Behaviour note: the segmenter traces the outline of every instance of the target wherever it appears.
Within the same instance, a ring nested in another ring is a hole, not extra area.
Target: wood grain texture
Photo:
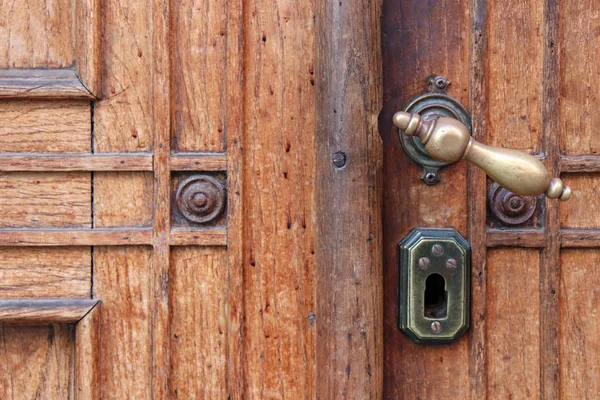
[[[30,299],[6,299],[0,300],[0,323],[13,324],[17,324],[40,325],[52,323],[63,324],[75,324],[85,316],[98,302],[98,300],[86,299]]]
[[[541,255],[540,276],[540,347],[541,351],[540,362],[540,388],[539,397],[546,399],[559,399],[559,334],[558,330],[559,318],[559,302],[557,293],[559,289],[560,226],[559,217],[559,202],[546,199],[545,222],[545,248]],[[549,0],[544,3],[545,22],[544,37],[544,71],[543,100],[543,136],[542,151],[546,156],[546,165],[551,176],[560,176],[560,147],[559,117],[561,98],[559,102],[560,84],[560,69],[559,60],[561,56],[555,48],[556,44],[560,40],[558,30],[560,21],[559,0]]]
[[[70,69],[51,69],[47,70],[39,69],[20,69],[16,70],[0,70],[0,99],[66,99],[95,100],[94,95],[83,85],[75,71]]]
[[[95,246],[93,245],[104,246],[142,245],[152,243],[152,230],[149,228],[111,229],[103,229],[63,229],[47,230],[41,229],[37,230],[31,229],[0,229],[0,246]]]
[[[497,249],[488,251],[487,260],[488,281],[486,306],[487,353],[487,397],[491,399],[509,398],[528,399],[539,399],[540,385],[540,319],[539,286],[540,262],[539,251],[530,249]]]
[[[172,246],[227,246],[227,230],[219,228],[213,229],[197,229],[173,228],[170,233],[169,238],[169,244]]]
[[[94,96],[99,97],[101,92],[101,81],[102,77],[101,68],[102,63],[101,54],[101,44],[102,12],[100,0],[87,0],[75,2],[75,26],[74,30],[75,52],[75,62],[77,71],[82,83]]]
[[[94,228],[135,227],[148,227],[152,225],[153,203],[149,200],[152,198],[154,182],[152,173],[128,172],[96,172],[94,176]]]
[[[243,191],[242,208],[243,238],[243,264],[231,265],[232,272],[242,268],[244,287],[243,366],[245,387],[243,397],[256,398],[284,398],[307,399],[315,397],[315,326],[310,323],[309,315],[315,314],[314,195],[314,149],[315,105],[313,84],[315,36],[314,29],[315,3],[306,1],[300,6],[292,2],[277,0],[268,3],[261,0],[244,1],[243,63],[244,67],[243,132],[238,152],[243,151]]]
[[[0,298],[57,298],[62,297],[81,298],[90,297],[91,291],[91,276],[92,272],[91,259],[91,249],[87,247],[37,248],[33,247],[26,250],[13,247],[0,247]]]
[[[54,171],[152,171],[152,154],[145,153],[133,154],[122,154],[115,154],[79,155],[73,154],[0,154],[0,171],[43,171],[47,172]]]
[[[422,170],[406,156],[397,138],[397,130],[392,125],[392,116],[415,96],[424,92],[427,87],[426,79],[432,74],[440,74],[450,79],[449,93],[464,104],[469,104],[471,86],[470,65],[471,34],[470,27],[473,20],[469,3],[453,0],[441,6],[438,2],[404,1],[401,8],[394,1],[384,1],[382,29],[384,109],[379,118],[380,133],[383,140],[384,162],[383,206],[384,274],[384,387],[383,398],[434,398],[441,393],[448,398],[468,398],[470,389],[469,360],[472,355],[469,342],[466,336],[448,346],[425,346],[412,344],[396,327],[397,311],[397,245],[414,227],[453,227],[466,238],[468,233],[467,170],[465,163],[458,163],[442,170],[440,183],[435,186],[426,186],[420,178]],[[477,348],[477,357],[481,358],[483,349]],[[481,302],[478,307],[474,312],[481,312]],[[481,380],[481,360],[478,372]]]
[[[75,58],[73,15],[75,2],[67,0],[48,1],[42,0],[32,0],[27,2],[27,7],[17,0],[1,0],[0,5],[0,68],[4,69],[13,68],[62,68],[72,66]]]
[[[179,151],[224,151],[226,143],[225,137],[229,112],[231,108],[229,101],[229,91],[240,89],[228,86],[228,75],[238,73],[234,66],[228,62],[229,35],[236,35],[235,26],[230,33],[228,16],[236,2],[228,0],[220,0],[208,2],[200,0],[188,1],[178,0],[173,3],[173,46],[178,50],[173,52],[173,148]]]
[[[560,203],[559,210],[561,228],[585,229],[596,229],[600,228],[600,202],[592,200],[600,196],[600,173],[578,173],[574,174],[563,175],[566,184],[571,187],[573,194],[569,201]]]
[[[152,301],[151,294],[151,272],[152,252],[150,247],[143,246],[109,247],[95,246],[94,251],[94,298],[102,298],[100,337],[100,381],[103,399],[122,399],[126,398],[145,399],[152,399],[152,350],[151,331],[152,327],[151,312]]]
[[[0,224],[0,228],[91,228],[91,186],[89,173],[43,173],[29,172],[16,173],[0,173]]]
[[[349,0],[342,3],[317,3],[316,35],[317,41],[315,73],[317,78],[316,85],[317,132],[316,137],[316,266],[317,286],[316,291],[317,309],[316,374],[317,378],[316,397],[321,398],[348,398],[377,399],[383,396],[383,323],[381,195],[382,142],[378,132],[377,118],[382,106],[380,35],[381,3]],[[345,152],[348,162],[344,169],[335,169],[332,163],[334,152]]]
[[[152,148],[153,132],[152,104],[154,100],[152,94],[153,84],[152,79],[153,75],[152,62],[153,58],[152,17],[153,6],[151,0],[128,0],[125,4],[118,0],[103,1],[102,10],[103,25],[102,48],[102,100],[95,105],[94,132],[95,152],[136,152],[147,151]]]
[[[225,154],[215,153],[212,154],[208,153],[201,154],[185,153],[178,153],[171,156],[170,165],[172,171],[222,171],[226,170],[227,164],[227,157]]]
[[[488,88],[487,99],[488,119],[487,133],[488,139],[487,144],[535,153],[540,151],[542,128],[542,112],[544,67],[544,2],[540,0],[531,1],[513,0],[487,0],[488,28],[487,32],[488,44],[488,65],[487,78]]]
[[[29,153],[49,153],[56,152],[79,153],[89,153],[91,149],[91,107],[88,101],[56,100],[16,101],[0,100],[0,153],[24,152]]]
[[[73,385],[74,337],[73,326],[64,325],[26,326],[0,325],[0,340],[3,345],[0,349],[0,397],[4,399],[64,399],[73,398]]]
[[[600,283],[600,274],[597,266],[600,261],[600,252],[596,249],[581,250],[583,249],[571,250],[562,250],[561,256],[559,301],[560,313],[559,328],[560,354],[560,398],[595,398],[600,391],[600,383],[597,378],[600,373],[599,347],[600,343],[598,336],[600,330],[597,305],[600,300],[597,288]]]
[[[585,155],[581,156],[563,156],[561,159],[560,168],[562,172],[600,172],[600,156],[596,155]]]
[[[545,248],[545,236],[544,231],[532,230],[525,230],[521,229],[517,230],[508,230],[488,229],[486,232],[486,243],[488,247],[496,247],[505,246],[518,247],[541,248]]]
[[[79,322],[76,326],[75,331],[75,395],[77,399],[92,400],[99,400],[101,392],[100,381],[100,350],[101,306],[99,301],[95,307],[88,312]]]
[[[171,257],[170,284],[171,345],[172,351],[170,375],[170,398],[228,398],[227,378],[227,354],[228,344],[226,307],[228,302],[227,295],[227,256],[225,248],[197,247],[178,247],[172,251]]]
[[[561,246],[566,248],[573,247],[581,247],[585,248],[600,247],[600,230],[596,229],[584,229],[580,230],[574,229],[563,229],[560,234],[561,240]]]
[[[467,200],[469,241],[471,246],[471,319],[469,331],[469,353],[470,399],[476,399],[485,398],[487,390],[487,358],[486,337],[487,323],[485,318],[487,305],[487,267],[486,260],[487,252],[486,243],[487,239],[486,224],[486,206],[487,200],[486,177],[482,170],[469,164],[467,180]],[[487,122],[488,112],[487,95],[488,45],[486,25],[488,13],[487,0],[474,0],[471,6],[472,40],[470,56],[470,107],[472,122],[472,137],[481,142],[487,142]]]
[[[600,2],[580,2],[556,1],[560,6],[560,18],[557,22],[557,31],[556,44],[560,53],[560,80],[559,87],[561,98],[559,105],[559,121],[560,149],[561,153],[569,155],[590,155],[600,153],[600,138],[596,128],[600,123],[600,116],[597,111],[600,100],[597,88],[600,83],[600,66],[598,62],[596,51],[580,52],[580,48],[596,49],[600,44],[600,37],[597,31],[600,24]]]

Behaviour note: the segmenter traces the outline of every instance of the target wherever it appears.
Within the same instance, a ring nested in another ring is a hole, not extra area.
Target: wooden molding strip
[[[6,153],[0,155],[0,171],[48,171],[153,171],[153,153],[111,153],[89,154],[74,154]],[[210,154],[203,153],[199,154],[175,154],[171,156],[171,170],[176,171],[225,171],[227,167],[227,155],[222,153]]]
[[[110,153],[102,154],[21,154],[9,153],[11,154],[0,154],[0,171],[152,171],[152,153],[120,153],[112,154]]]
[[[34,324],[49,323],[77,323],[91,311],[100,301],[92,299],[5,299],[0,301],[0,323]]]
[[[584,155],[580,156],[561,156],[560,167],[562,172],[600,172],[600,155]]]
[[[510,230],[512,231],[493,229],[488,229],[486,232],[486,239],[487,247],[494,247],[505,246],[516,247],[539,248],[545,247],[545,240],[544,231],[538,230]]]
[[[146,228],[126,228],[76,229],[0,229],[0,246],[110,246],[133,245],[153,245],[153,231],[151,227]],[[227,230],[223,228],[206,229],[172,228],[169,239],[169,245],[176,246],[194,245],[199,246],[227,246]]]
[[[197,154],[191,153],[177,153],[171,155],[170,162],[171,170],[176,171],[225,171],[227,168],[227,158],[226,154],[220,153],[216,153],[212,154],[208,153],[201,153]]]
[[[14,98],[25,99],[81,99],[94,100],[96,99],[82,83],[75,71],[70,69],[51,69],[47,70],[33,69],[17,69],[13,70],[0,70],[0,99]]]
[[[565,229],[561,231],[561,247],[566,248],[587,248],[600,247],[600,229]]]
[[[101,246],[124,245],[151,245],[153,233],[151,228],[133,228],[127,229],[114,228],[110,229],[51,229],[47,230],[21,229],[0,229],[0,246]]]
[[[223,228],[205,229],[173,228],[170,233],[170,240],[169,244],[173,246],[193,245],[198,246],[227,246],[227,230]]]

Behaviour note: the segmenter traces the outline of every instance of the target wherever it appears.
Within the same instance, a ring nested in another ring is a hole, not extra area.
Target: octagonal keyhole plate
[[[454,229],[442,228],[415,228],[398,246],[398,328],[416,343],[448,343],[458,338],[468,329],[470,318],[470,244]]]

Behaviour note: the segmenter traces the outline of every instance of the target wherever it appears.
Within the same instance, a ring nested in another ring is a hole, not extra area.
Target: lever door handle
[[[563,184],[562,180],[558,178],[552,178],[542,162],[530,155],[519,151],[488,146],[474,140],[470,135],[467,127],[461,122],[452,118],[442,117],[428,121],[423,120],[418,113],[397,112],[393,118],[394,124],[408,136],[418,135],[428,154],[435,160],[446,162],[454,162],[463,159],[472,163],[479,167],[493,180],[503,187],[519,195],[533,196],[543,194],[552,199],[568,200],[571,195],[571,189]]]

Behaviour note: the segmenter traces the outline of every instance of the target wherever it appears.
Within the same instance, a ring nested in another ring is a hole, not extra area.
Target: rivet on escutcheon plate
[[[431,329],[434,334],[437,334],[441,332],[442,330],[442,324],[438,321],[433,321],[431,324]]]

